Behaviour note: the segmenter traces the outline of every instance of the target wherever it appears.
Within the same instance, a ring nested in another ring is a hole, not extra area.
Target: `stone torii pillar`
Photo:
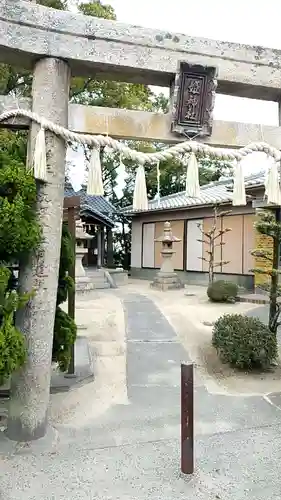
[[[48,182],[38,185],[36,210],[39,223],[42,229],[42,241],[36,252],[30,256],[28,261],[20,266],[19,283],[21,291],[35,291],[34,296],[26,307],[17,316],[16,322],[19,328],[25,335],[28,353],[26,363],[12,378],[11,385],[7,435],[10,439],[18,441],[29,441],[44,437],[47,427],[47,411],[49,402],[53,333],[56,303],[60,254],[64,191],[66,146],[64,140],[46,131],[46,145]],[[54,58],[44,58],[37,62],[34,69],[32,91],[32,108],[34,112],[64,127],[68,127],[68,108],[70,77],[70,70],[68,64],[62,60]],[[29,157],[33,153],[38,126],[33,123],[30,130]]]
[[[184,285],[177,274],[174,270],[172,261],[172,257],[175,252],[173,249],[173,243],[182,241],[180,239],[172,235],[171,225],[170,222],[165,222],[163,235],[154,241],[162,243],[161,256],[162,254],[162,263],[160,271],[157,274],[154,280],[151,284],[151,288],[159,289],[164,291],[172,289],[179,289],[184,288]]]

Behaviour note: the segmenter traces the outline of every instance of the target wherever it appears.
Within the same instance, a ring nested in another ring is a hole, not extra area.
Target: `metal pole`
[[[71,206],[68,210],[68,228],[70,233],[72,237],[73,245],[74,259],[73,264],[69,270],[69,275],[75,283],[75,235],[76,231],[75,218],[75,208]],[[75,317],[75,290],[71,290],[68,294],[68,314],[74,321]],[[68,375],[75,375],[75,346],[73,343],[71,350],[71,357],[69,366],[68,371]]]
[[[189,365],[181,364],[181,470],[183,474],[194,474],[194,388],[193,365]]]

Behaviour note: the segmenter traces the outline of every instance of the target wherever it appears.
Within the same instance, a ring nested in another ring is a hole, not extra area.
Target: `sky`
[[[281,10],[281,2],[277,0],[260,1],[256,0],[237,0],[233,2],[225,0],[202,0],[196,1],[182,0],[114,0],[106,0],[114,7],[118,21],[145,27],[183,33],[187,35],[275,48],[281,49],[280,22]],[[278,107],[276,103],[218,95],[215,102],[214,119],[255,123],[267,125],[278,125]],[[80,167],[72,169],[72,181],[77,189],[84,179],[84,172],[80,165],[83,159],[79,153],[75,155],[71,152],[68,159]],[[259,154],[257,156],[251,155],[245,162],[245,173],[263,168],[264,164],[264,156]],[[156,93],[160,89],[155,88]]]

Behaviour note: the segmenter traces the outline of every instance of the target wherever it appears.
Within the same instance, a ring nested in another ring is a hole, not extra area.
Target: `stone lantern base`
[[[176,289],[183,289],[185,285],[184,284],[179,277],[175,272],[168,273],[164,273],[160,271],[161,272],[158,272],[154,279],[152,283],[150,284],[151,288],[156,289],[163,291],[171,290]]]

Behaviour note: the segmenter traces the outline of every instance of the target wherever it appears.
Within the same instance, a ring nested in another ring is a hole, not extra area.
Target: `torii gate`
[[[0,4],[0,61],[33,70],[32,100],[24,99],[17,102],[11,97],[0,97],[0,111],[18,107],[30,109],[55,123],[80,133],[107,133],[112,137],[167,142],[179,142],[180,138],[171,133],[171,115],[90,107],[68,104],[70,79],[71,75],[85,76],[162,86],[173,88],[179,61],[208,66],[215,66],[219,68],[218,93],[281,102],[281,51],[190,37],[180,34],[125,25],[121,23],[58,11],[20,0],[6,0]],[[66,147],[61,138],[46,132],[48,182],[39,187],[37,209],[44,236],[39,252],[32,257],[28,267],[20,270],[20,283],[22,288],[36,288],[36,295],[24,312],[20,325],[27,338],[29,354],[27,363],[13,379],[12,383],[8,430],[8,437],[20,441],[28,441],[42,437],[46,433],[53,329],[59,262],[61,234],[61,225],[57,222],[62,220]],[[217,121],[213,123],[213,134],[203,140],[209,144],[240,148],[250,142],[263,140],[281,150],[281,136],[279,127],[262,127],[258,125]],[[17,118],[4,125],[11,127],[30,127],[29,151],[33,150],[37,127],[26,120]]]

